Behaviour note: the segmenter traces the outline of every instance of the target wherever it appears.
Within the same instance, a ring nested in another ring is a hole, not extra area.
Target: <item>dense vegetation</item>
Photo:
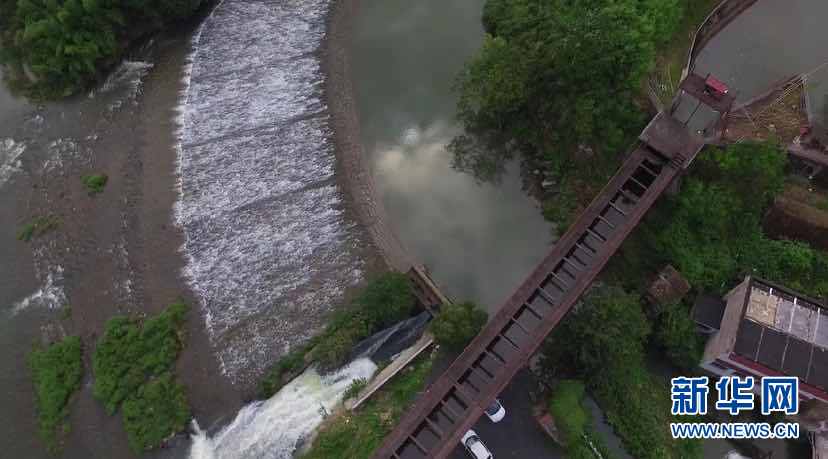
[[[344,364],[357,343],[382,329],[407,318],[414,312],[416,300],[406,275],[394,272],[387,272],[368,282],[341,311],[337,312],[322,333],[305,346],[296,349],[281,359],[262,381],[260,389],[260,396],[265,398],[270,397],[309,363],[314,362],[323,370],[334,369]]]
[[[312,446],[303,459],[327,459],[331,458],[368,459],[379,446],[386,435],[391,431],[405,411],[410,408],[411,403],[424,386],[427,377],[431,370],[432,356],[421,356],[412,363],[408,369],[396,375],[368,401],[356,411],[343,413],[322,426]]]
[[[671,263],[684,275],[697,290],[723,293],[731,288],[744,274],[754,274],[815,296],[825,296],[828,292],[828,256],[800,242],[769,239],[762,231],[762,217],[774,197],[782,190],[785,174],[786,156],[777,144],[769,143],[741,143],[722,150],[707,151],[700,156],[678,196],[664,200],[647,218],[629,243],[623,248],[617,271],[630,287],[664,264]]]
[[[161,27],[166,23],[187,18],[201,5],[201,0],[1,0],[0,5],[0,43],[3,47],[2,58],[22,70],[24,66],[37,81],[30,88],[34,94],[43,97],[58,97],[68,95],[81,89],[91,81],[101,67],[114,64],[131,40]]]
[[[465,347],[480,331],[487,321],[487,313],[471,302],[443,305],[439,313],[433,320],[430,327],[437,343],[453,351],[462,351]]]
[[[618,156],[645,121],[640,108],[633,102],[639,92],[642,79],[653,66],[656,47],[671,38],[682,18],[684,1],[677,0],[487,0],[482,17],[487,34],[482,48],[458,79],[458,115],[468,133],[452,142],[455,167],[473,172],[482,179],[495,178],[502,169],[503,161],[518,152],[554,176],[562,193],[548,209],[555,209],[553,218],[565,218],[580,201],[591,199],[593,183],[601,184],[614,170]]]
[[[93,357],[93,366],[95,377],[94,396],[103,402],[108,412],[112,414],[121,409],[130,444],[136,452],[144,451],[159,445],[168,436],[183,429],[189,417],[189,408],[181,386],[176,382],[172,373],[174,364],[183,345],[182,327],[188,307],[182,303],[174,303],[157,316],[140,321],[125,317],[115,317],[108,322],[104,333],[98,342]]]
[[[542,351],[540,363],[546,377],[574,377],[584,380],[593,396],[604,411],[608,421],[622,440],[627,450],[632,456],[644,459],[685,458],[701,457],[700,445],[695,442],[673,440],[669,431],[670,396],[667,382],[650,374],[645,365],[645,345],[651,333],[650,325],[642,310],[641,301],[638,295],[628,293],[617,287],[598,287],[588,294],[576,310],[571,313],[548,338]]]
[[[371,281],[360,291],[343,311],[335,316],[326,328],[322,336],[316,341],[311,353],[312,359],[324,369],[331,369],[344,364],[355,344],[374,333],[410,316],[414,310],[416,301],[407,277],[403,273],[388,272]]]
[[[140,386],[137,393],[125,399],[122,406],[122,411],[124,426],[127,432],[130,446],[134,451],[146,451],[158,446],[162,441],[171,435],[184,429],[190,418],[190,412],[183,386],[178,383],[170,372],[166,372]]]
[[[702,338],[698,335],[695,322],[691,319],[689,307],[683,303],[665,305],[664,309],[658,316],[654,332],[654,339],[669,361],[677,368],[686,372],[695,370],[701,360],[704,348]]]
[[[50,450],[54,451],[58,447],[60,435],[68,431],[69,427],[65,421],[68,414],[67,406],[73,393],[80,388],[83,371],[81,342],[78,337],[68,337],[45,348],[38,348],[32,351],[29,357],[29,363],[35,390],[36,403],[40,436]]]
[[[593,451],[593,447],[600,452],[603,458],[608,459],[612,457],[599,437],[591,431],[591,415],[584,406],[585,388],[582,382],[575,380],[563,380],[555,387],[555,391],[549,403],[549,409],[555,420],[555,424],[562,434],[566,445],[567,457],[573,459],[592,459],[596,457]]]

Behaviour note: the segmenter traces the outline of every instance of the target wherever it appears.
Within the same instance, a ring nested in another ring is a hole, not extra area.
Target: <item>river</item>
[[[89,348],[111,315],[154,313],[179,296],[194,306],[188,324],[189,341],[178,366],[198,421],[193,439],[182,436],[156,456],[206,458],[289,457],[340,398],[349,382],[374,373],[375,364],[362,358],[331,375],[318,375],[312,368],[270,400],[242,405],[265,366],[318,330],[348,290],[383,265],[347,194],[328,101],[347,94],[333,92],[321,69],[330,0],[222,0],[207,19],[159,36],[133,53],[99,88],[61,102],[34,106],[0,88],[0,220],[13,223],[0,226],[0,360],[8,363],[0,378],[0,403],[11,422],[0,433],[0,450],[12,457],[49,457],[36,438],[32,393],[25,360],[32,343],[67,333],[80,334]],[[439,284],[455,299],[473,299],[493,313],[553,242],[553,228],[543,220],[535,202],[522,191],[519,164],[511,163],[500,184],[485,184],[452,169],[445,146],[459,131],[454,115],[453,79],[482,42],[480,16],[483,0],[361,0],[347,37],[352,53],[348,87],[353,87],[359,140],[390,226],[413,259],[426,264]],[[89,372],[73,405],[70,435],[62,458],[131,457],[119,420],[106,415],[92,396]],[[739,70],[751,63],[750,54],[727,48],[731,42],[717,38],[703,51],[699,67],[717,70],[734,83],[760,72]],[[18,228],[36,215],[59,215],[60,228],[28,244],[14,240]],[[104,194],[91,199],[78,181],[89,171],[105,171],[111,179]],[[809,57],[798,62],[798,73],[822,61]],[[724,32],[744,36],[745,25],[737,21]],[[739,52],[745,58],[732,64],[725,55]],[[771,18],[772,10],[751,17]]]
[[[511,163],[499,184],[477,183],[472,176],[452,170],[451,155],[444,147],[459,131],[455,116],[455,97],[452,86],[463,65],[481,47],[483,35],[481,20],[483,0],[428,0],[413,2],[395,1],[361,1],[353,36],[353,77],[359,114],[362,143],[372,164],[376,181],[394,228],[416,259],[427,266],[438,283],[452,298],[474,300],[493,313],[542,257],[554,240],[551,225],[544,221],[537,206],[522,190],[519,165]]]
[[[353,79],[361,142],[390,224],[414,260],[425,263],[447,293],[459,299],[473,299],[493,312],[544,254],[553,237],[551,226],[544,222],[535,203],[522,192],[519,170],[515,162],[498,185],[477,183],[473,177],[453,170],[445,146],[459,130],[454,118],[455,99],[450,86],[463,64],[481,45],[483,33],[480,21],[483,1],[454,1],[447,2],[361,1],[355,15],[342,19],[353,22],[352,34],[337,38],[352,39],[352,74],[333,77]],[[320,377],[312,368],[268,401],[249,404],[228,425],[195,434],[190,458],[286,458],[322,420],[318,407],[330,408],[340,397],[348,382],[371,371],[362,360],[355,360],[332,377]],[[257,40],[241,38],[249,47],[244,50],[233,48],[225,34],[239,34],[228,21],[245,20],[255,14],[249,36],[261,35],[269,19],[280,22],[279,30],[290,29],[299,37],[279,36],[292,44],[274,49],[278,59],[290,62],[288,82],[305,71],[311,82],[275,88],[293,93],[274,95],[262,90],[262,77],[251,71],[242,81],[245,89],[249,78],[256,78],[262,99],[297,101],[283,111],[304,120],[303,113],[324,110],[316,104],[316,65],[291,56],[308,56],[315,42],[302,33],[313,29],[325,4],[307,1],[287,16],[278,8],[273,11],[248,10],[226,0],[206,23],[194,57],[193,79],[199,74],[200,53],[212,45],[204,39],[212,33],[224,45],[208,54],[208,66],[214,58],[224,73],[247,62],[248,54],[265,63],[271,51],[256,48]],[[259,106],[244,89],[228,93],[211,89],[206,96],[210,101],[215,93],[230,99],[229,108],[220,109],[236,123],[250,115],[234,101],[242,99],[251,106]],[[332,155],[321,129],[295,152],[303,158]],[[191,88],[188,104],[199,108],[197,116],[205,116],[198,91]],[[227,70],[225,48],[241,54]],[[308,168],[303,180],[318,181],[319,169]],[[284,118],[281,106],[270,118]],[[279,182],[262,171],[261,180]],[[326,179],[332,171],[326,168],[321,175]],[[206,78],[212,87],[218,86],[210,76]],[[302,192],[289,197],[302,200]],[[206,117],[214,116],[208,106]],[[189,174],[183,169],[185,185]],[[294,20],[308,26],[299,27]]]

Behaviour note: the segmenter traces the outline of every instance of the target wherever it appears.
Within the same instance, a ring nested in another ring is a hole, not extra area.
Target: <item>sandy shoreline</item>
[[[322,45],[321,60],[322,70],[326,77],[325,98],[331,116],[337,160],[337,180],[345,192],[347,205],[354,211],[363,227],[369,234],[376,248],[389,267],[404,272],[413,264],[410,256],[398,238],[386,214],[382,200],[376,189],[369,160],[366,156],[360,137],[359,115],[356,105],[351,69],[350,49],[353,25],[360,0],[332,0],[328,20],[327,32]]]

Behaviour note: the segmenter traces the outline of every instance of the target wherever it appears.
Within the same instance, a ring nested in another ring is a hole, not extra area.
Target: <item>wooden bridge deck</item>
[[[457,446],[462,435],[471,428],[486,408],[541,345],[546,337],[572,307],[660,195],[704,145],[702,139],[686,131],[677,133],[676,123],[669,114],[660,114],[641,135],[641,139],[616,174],[567,232],[442,376],[424,392],[375,454],[374,458],[397,459],[444,458]]]

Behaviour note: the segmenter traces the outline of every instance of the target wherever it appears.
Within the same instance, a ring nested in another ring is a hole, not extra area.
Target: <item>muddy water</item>
[[[35,107],[11,96],[4,88],[0,90],[0,220],[4,223],[0,232],[0,358],[4,363],[0,386],[0,401],[6,422],[0,432],[0,449],[6,457],[47,457],[42,444],[37,441],[31,385],[24,359],[34,343],[70,334],[82,336],[86,350],[90,351],[105,322],[114,315],[156,313],[179,296],[194,305],[193,297],[180,274],[185,264],[179,250],[184,238],[174,223],[172,209],[177,198],[176,147],[177,106],[189,43],[188,28],[182,27],[181,34],[157,37],[115,70],[107,81],[94,90],[60,102]],[[188,324],[188,345],[179,361],[179,375],[188,389],[195,414],[210,423],[241,405],[241,396],[221,374],[206,337],[197,307]],[[87,370],[82,390],[72,402],[71,431],[60,457],[77,458],[100,457],[134,457],[127,448],[125,435],[117,417],[109,417],[91,396],[91,375]],[[57,229],[26,244],[15,239],[16,230],[35,216],[54,215],[60,222]],[[80,182],[81,175],[101,171],[110,177],[104,193],[91,197]],[[85,352],[88,371],[90,352]]]
[[[380,264],[347,209],[334,174],[335,160],[323,93],[319,51],[324,33],[328,2],[246,2],[227,0],[204,22],[161,37],[139,50],[96,90],[58,103],[35,107],[0,90],[0,216],[3,222],[0,243],[0,358],[5,363],[0,382],[0,405],[10,422],[0,432],[0,450],[12,457],[46,457],[36,437],[32,392],[25,359],[33,343],[70,334],[81,335],[89,351],[112,315],[154,313],[179,296],[192,305],[187,345],[177,368],[201,427],[210,429],[230,422],[264,368],[290,347],[314,334],[348,288]],[[119,419],[108,416],[91,396],[92,379],[88,370],[81,391],[72,404],[71,431],[61,457],[131,457]],[[14,240],[18,228],[38,215],[55,215],[61,223],[54,231],[27,244]],[[79,178],[93,171],[110,175],[104,194],[89,196]],[[189,453],[190,441],[185,434],[159,457],[181,457]]]
[[[481,23],[483,0],[428,0],[413,2],[401,0],[362,0],[356,17],[353,35],[353,72],[363,145],[372,162],[377,185],[394,228],[415,259],[427,265],[433,276],[449,295],[459,299],[474,299],[493,313],[543,255],[552,242],[552,229],[543,219],[535,203],[522,192],[518,164],[511,164],[501,184],[477,184],[472,176],[454,171],[450,166],[451,156],[444,146],[460,131],[455,118],[455,97],[451,87],[464,62],[481,46],[483,35]]]

